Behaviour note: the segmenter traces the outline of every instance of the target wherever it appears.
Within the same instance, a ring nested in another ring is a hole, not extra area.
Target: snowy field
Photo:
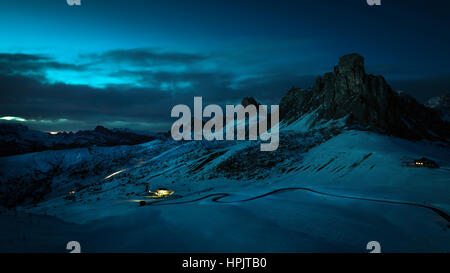
[[[259,144],[252,142],[178,142],[157,140],[136,146],[99,147],[34,153],[0,158],[0,171],[1,191],[9,193],[8,199],[21,204],[14,209],[2,209],[0,216],[0,252],[68,252],[65,248],[68,241],[80,241],[83,252],[368,252],[365,245],[370,241],[379,241],[383,252],[450,252],[450,149],[427,142],[412,142],[362,131],[346,131],[333,137],[324,134],[294,132],[285,130],[280,137],[280,149],[276,152],[259,153]],[[401,162],[408,162],[424,156],[435,161],[442,167],[438,169],[404,167]],[[151,199],[146,191],[146,184],[152,190],[165,187],[176,192],[168,199]],[[29,198],[30,194],[43,186],[47,190]],[[145,201],[146,205],[140,207],[140,201]]]

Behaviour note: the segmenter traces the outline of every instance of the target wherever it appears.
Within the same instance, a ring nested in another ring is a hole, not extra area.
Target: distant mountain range
[[[147,142],[161,137],[163,135],[157,134],[134,132],[124,129],[108,129],[102,126],[98,126],[93,130],[85,130],[74,133],[70,132],[63,132],[55,134],[32,130],[22,124],[5,123],[0,125],[0,156],[4,156],[49,150],[57,150],[86,147],[95,146],[103,146],[132,145]]]

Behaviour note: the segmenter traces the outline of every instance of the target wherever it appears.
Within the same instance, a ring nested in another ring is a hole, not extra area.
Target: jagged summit
[[[448,94],[444,94],[440,96],[430,98],[425,105],[430,108],[439,111],[441,114],[442,119],[447,120],[445,121],[450,121],[450,93]]]
[[[343,56],[339,59],[338,66],[335,67],[335,71],[339,73],[346,73],[351,72],[356,73],[360,75],[362,75],[365,73],[364,68],[364,57],[356,53],[351,53],[353,54],[348,54]]]
[[[253,105],[257,107],[261,104],[260,103],[256,101],[256,99],[252,97],[244,97],[241,103],[241,105],[245,107],[249,105]]]
[[[280,103],[280,117],[287,125],[306,117],[310,119],[306,124],[311,128],[332,120],[344,120],[346,126],[356,126],[386,134],[409,139],[446,139],[450,137],[449,124],[441,119],[438,113],[419,103],[413,98],[405,94],[400,94],[392,89],[382,76],[366,74],[364,68],[364,58],[356,53],[343,56],[339,59],[338,65],[334,67],[334,71],[319,77],[311,88],[304,90],[297,88],[292,88],[282,99]]]

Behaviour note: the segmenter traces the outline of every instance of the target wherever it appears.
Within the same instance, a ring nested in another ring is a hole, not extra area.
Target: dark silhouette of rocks
[[[340,58],[338,65],[334,67],[334,71],[318,77],[314,85],[306,90],[292,87],[282,99],[280,103],[280,119],[289,124],[293,122],[303,115],[316,111],[316,121],[327,120],[334,120],[345,118],[346,125],[403,138],[414,140],[424,139],[445,140],[450,137],[449,123],[441,119],[439,113],[420,104],[411,96],[393,90],[382,76],[366,74],[364,68],[364,58],[357,54],[349,54]]]
[[[450,94],[446,94],[439,96],[430,98],[425,105],[430,108],[436,110],[440,112],[442,118],[447,121],[450,121]]]
[[[253,105],[257,107],[257,110],[260,104],[261,103],[259,103],[252,97],[244,97],[241,103],[241,105],[245,107],[249,105]]]

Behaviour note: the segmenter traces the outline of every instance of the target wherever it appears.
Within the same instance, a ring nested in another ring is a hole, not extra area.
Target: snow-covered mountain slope
[[[433,203],[437,205],[448,206],[450,186],[450,150],[429,142],[412,142],[400,139],[367,132],[363,132],[354,130],[345,132],[310,150],[304,157],[300,165],[290,174],[298,181],[307,180],[307,184],[338,191],[341,189],[347,192],[386,199],[397,199],[423,203]],[[405,162],[411,162],[424,156],[436,161],[442,167],[438,169],[420,168],[413,168],[402,165]]]
[[[436,208],[448,215],[450,210],[449,149],[429,142],[413,142],[363,131],[345,131],[335,136],[325,130],[305,133],[282,130],[279,152],[260,153],[258,143],[249,141],[223,142],[194,141],[181,143],[159,140],[134,146],[104,147],[63,151],[51,151],[0,158],[1,187],[16,185],[13,192],[35,183],[32,173],[40,173],[40,179],[48,182],[48,191],[37,200],[27,200],[12,211],[3,211],[0,220],[8,222],[8,229],[18,228],[23,233],[31,229],[34,238],[21,239],[20,232],[13,239],[0,236],[2,251],[24,250],[35,251],[64,251],[60,246],[70,240],[80,240],[87,251],[276,251],[365,251],[365,244],[372,240],[380,240],[385,251],[449,251],[448,219],[421,205]],[[406,167],[401,164],[423,156],[435,160],[442,168],[435,169]],[[147,185],[149,189],[166,188],[176,191],[170,199],[152,200],[146,192]],[[54,225],[51,235],[45,226]],[[23,182],[14,184],[20,176]],[[140,201],[146,201],[146,206],[140,206]],[[23,171],[4,171],[13,168]],[[10,244],[2,243],[12,239]]]

